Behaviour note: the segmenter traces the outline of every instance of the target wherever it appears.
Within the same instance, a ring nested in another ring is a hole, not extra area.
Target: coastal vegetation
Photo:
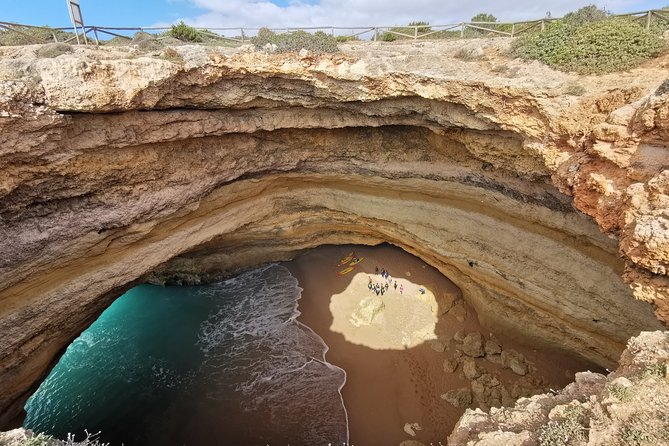
[[[0,30],[0,46],[11,46],[35,44],[45,44],[55,42],[54,38],[61,42],[70,38],[74,38],[75,34],[46,26],[40,27],[17,26],[10,30]]]
[[[564,446],[572,444],[580,444],[586,440],[586,430],[579,420],[583,412],[579,406],[568,407],[565,413],[564,419],[550,421],[540,429],[539,442],[540,446]]]
[[[658,14],[640,17],[628,17],[612,16],[609,12],[594,5],[589,5],[567,14],[561,19],[546,19],[541,26],[523,26],[499,23],[497,17],[483,11],[471,17],[469,24],[465,24],[462,29],[438,29],[425,20],[416,20],[404,25],[377,32],[375,39],[387,42],[417,38],[442,39],[495,37],[510,35],[513,29],[519,34],[512,43],[511,56],[529,60],[537,60],[559,70],[575,72],[581,74],[603,74],[630,69],[660,54],[666,46],[666,41],[662,36],[669,28],[669,21]],[[361,40],[358,36],[333,36],[322,31],[310,32],[300,30],[282,33],[263,28],[250,40],[257,48],[279,53],[306,50],[318,53],[333,53],[338,51],[337,43]],[[135,45],[144,50],[160,50],[164,44],[175,45],[186,43],[233,46],[238,45],[244,40],[239,36],[232,40],[225,40],[209,30],[199,30],[181,21],[162,34],[150,34],[140,31],[132,37],[116,37],[101,43],[113,45]],[[0,46],[53,43],[73,38],[74,34],[53,28],[17,26],[13,28],[0,31]],[[479,60],[470,56],[468,50],[456,56],[464,60]],[[52,48],[46,58],[67,52],[60,48],[56,53]]]
[[[648,30],[633,18],[619,17],[610,17],[606,11],[592,6],[588,6],[565,16],[563,20],[549,23],[545,31],[526,34],[518,38],[513,44],[513,54],[525,59],[538,60],[559,70],[576,72],[580,74],[602,74],[629,69],[652,57],[657,56],[666,44],[659,34],[660,25]]]
[[[203,39],[200,33],[195,28],[185,24],[182,20],[178,24],[172,25],[170,30],[165,34],[168,36],[182,41],[189,42],[202,42]]]
[[[432,29],[427,21],[414,21],[409,23],[406,27],[395,27],[386,32],[381,35],[381,40],[386,41],[394,41],[400,39],[407,39],[415,35],[419,36],[432,33]]]
[[[318,31],[312,34],[301,30],[292,32],[282,33],[276,33],[266,28],[261,28],[256,36],[252,40],[256,47],[260,49],[265,49],[280,53],[304,50],[322,53],[333,53],[338,51],[337,44],[337,40],[334,36]]]

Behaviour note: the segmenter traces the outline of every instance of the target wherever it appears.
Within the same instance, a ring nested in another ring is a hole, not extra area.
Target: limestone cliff
[[[668,169],[669,94],[654,94],[666,75],[661,61],[620,75],[579,78],[503,56],[508,40],[480,41],[487,57],[469,63],[453,57],[461,42],[431,42],[390,45],[379,43],[343,45],[341,55],[270,55],[246,49],[178,47],[182,60],[176,61],[134,49],[84,48],[49,60],[36,57],[36,47],[0,48],[0,334],[0,426],[8,426],[20,413],[23,403],[61,352],[123,290],[140,280],[190,280],[230,273],[262,262],[290,258],[299,250],[323,244],[390,242],[423,258],[454,281],[485,323],[542,344],[567,350],[602,365],[613,365],[629,337],[645,330],[661,328],[669,318],[669,173]],[[575,81],[586,88],[585,96],[570,96],[564,92]]]
[[[577,373],[575,381],[558,392],[522,398],[511,408],[492,408],[488,413],[468,408],[447,440],[450,446],[514,445],[567,444],[582,446],[598,446],[652,444],[663,445],[669,441],[669,423],[666,416],[666,408],[669,401],[669,381],[667,377],[667,366],[669,359],[669,333],[659,332],[645,332],[629,341],[627,348],[622,354],[618,368],[607,376],[590,372]]]

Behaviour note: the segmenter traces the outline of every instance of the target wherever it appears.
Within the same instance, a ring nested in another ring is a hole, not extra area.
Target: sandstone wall
[[[352,45],[336,56],[279,56],[197,47],[182,47],[183,64],[122,50],[84,49],[53,59],[35,59],[32,48],[0,50],[0,235],[0,427],[9,425],[59,354],[123,290],[140,280],[194,280],[226,274],[264,262],[290,258],[299,250],[327,243],[393,243],[433,264],[457,284],[485,322],[518,336],[529,336],[538,344],[562,348],[602,365],[614,365],[628,338],[642,330],[662,328],[652,309],[666,322],[668,235],[666,147],[668,98],[651,94],[666,74],[653,66],[608,80],[580,78],[592,91],[582,99],[561,94],[563,86],[574,79],[536,64],[507,60],[517,77],[501,77],[493,59],[469,63],[446,57],[456,50],[451,43],[425,43],[413,46]]]

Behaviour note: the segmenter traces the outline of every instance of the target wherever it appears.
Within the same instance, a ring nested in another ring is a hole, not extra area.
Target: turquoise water
[[[144,285],[133,288],[114,302],[89,329],[73,342],[49,376],[27,403],[25,427],[63,438],[70,432],[81,438],[86,430],[101,433],[101,440],[120,445],[193,445],[230,444],[311,445],[347,442],[348,438],[347,418],[340,391],[345,382],[345,372],[323,360],[327,347],[315,333],[295,320],[301,290],[296,280],[284,266],[268,265],[225,281],[204,286],[164,287]]]

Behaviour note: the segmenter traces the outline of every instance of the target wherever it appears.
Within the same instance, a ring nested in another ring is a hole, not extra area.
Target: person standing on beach
[[[403,284],[400,284],[400,294],[403,294]]]
[[[395,279],[394,285],[394,289],[397,290],[398,285],[396,280]]]
[[[378,275],[379,273],[379,269],[377,265],[375,268],[375,274]]]

